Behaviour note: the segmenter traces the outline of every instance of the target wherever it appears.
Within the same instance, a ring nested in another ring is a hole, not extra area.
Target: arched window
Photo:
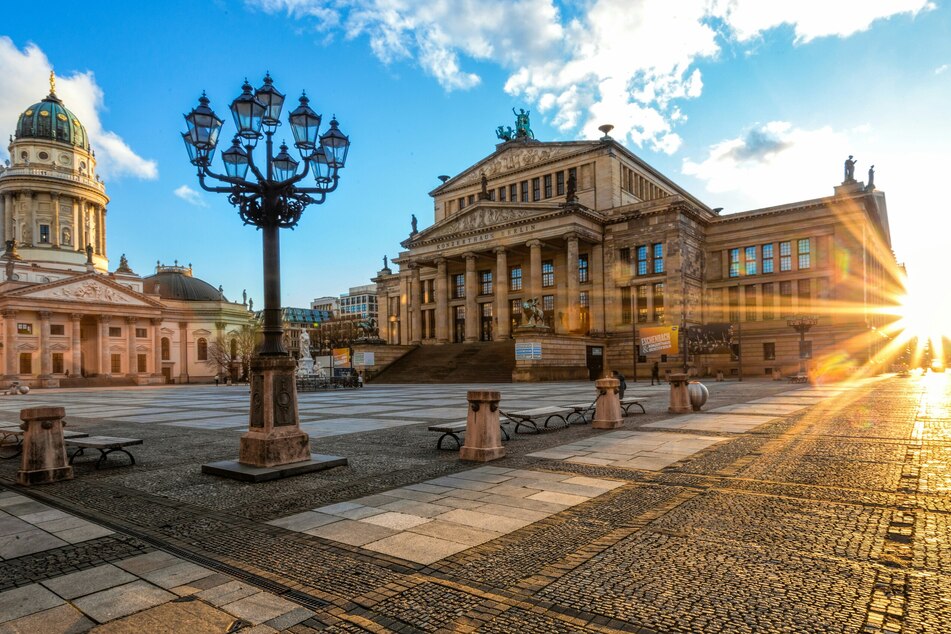
[[[199,338],[197,341],[197,361],[208,361],[208,346],[206,338]]]
[[[166,337],[161,338],[161,359],[164,361],[170,360],[170,340]]]
[[[230,342],[230,355],[233,359],[237,357],[237,340],[233,337]]]

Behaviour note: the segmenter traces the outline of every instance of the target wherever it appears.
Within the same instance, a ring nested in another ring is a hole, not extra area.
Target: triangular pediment
[[[89,274],[23,288],[4,294],[10,298],[25,298],[42,300],[65,301],[92,304],[103,304],[134,307],[163,308],[161,303],[114,281],[96,274]]]
[[[467,187],[480,182],[483,173],[490,179],[521,171],[528,168],[547,163],[556,162],[566,158],[579,155],[600,147],[599,143],[582,141],[555,143],[542,143],[513,141],[501,145],[497,151],[451,179],[431,192],[432,196],[460,187]]]
[[[549,206],[542,209],[527,209],[520,207],[497,206],[490,203],[488,205],[480,204],[444,220],[415,235],[406,241],[405,245],[444,239],[462,234],[486,230],[488,228],[496,228],[514,222],[523,221],[543,215],[551,214],[557,210]]]

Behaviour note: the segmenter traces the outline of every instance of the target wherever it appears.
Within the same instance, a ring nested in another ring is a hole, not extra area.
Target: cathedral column
[[[48,311],[39,311],[40,322],[39,341],[40,365],[40,370],[39,379],[46,379],[51,378],[52,370],[52,360],[50,346],[50,323],[51,313]]]
[[[138,370],[136,348],[136,326],[138,318],[129,316],[125,319],[128,331],[127,336],[128,375],[128,376],[133,377],[137,376]]]
[[[478,312],[477,296],[478,292],[478,282],[476,268],[476,255],[472,252],[464,254],[465,262],[465,342],[472,342],[478,341],[479,337],[480,316]]]
[[[507,253],[504,247],[499,247],[494,250],[496,254],[496,274],[495,285],[496,307],[495,313],[497,317],[496,340],[510,339],[510,331],[511,321],[510,317],[509,284],[507,258]]]
[[[184,322],[179,322],[180,334],[180,362],[179,383],[189,383],[187,346],[187,332],[188,322]]]
[[[150,321],[152,327],[153,347],[152,351],[153,371],[156,376],[162,376],[161,332],[161,328],[162,318],[151,318]]]
[[[540,293],[541,287],[541,241],[537,240],[531,240],[526,244],[530,249],[530,253],[527,291],[529,300],[534,299],[541,301]]]
[[[410,280],[410,275],[408,270],[402,270],[401,266],[400,276],[399,297],[399,313],[398,317],[399,331],[399,338],[398,343],[402,345],[407,345],[410,339],[409,292]]]
[[[111,376],[111,359],[109,351],[109,329],[111,321],[111,316],[105,315],[99,316],[100,330],[100,363],[99,374],[106,376]]]
[[[449,322],[448,289],[447,262],[445,258],[439,258],[436,260],[437,268],[437,274],[434,284],[435,299],[436,303],[435,326],[435,332],[437,343],[448,343],[449,339]]]
[[[37,219],[37,215],[38,201],[35,192],[31,191],[26,192],[29,200],[27,218],[25,223],[27,228],[24,233],[29,237],[28,244],[38,244],[38,236],[34,234],[38,230]]]
[[[567,324],[568,332],[574,333],[580,329],[579,320],[580,289],[579,274],[579,239],[577,234],[569,232],[566,236],[567,246],[567,302],[566,306],[568,319]]]
[[[591,294],[589,298],[589,310],[591,330],[600,333],[605,333],[605,286],[607,282],[606,277],[603,273],[603,244],[592,244],[590,265],[591,269]]]
[[[71,353],[71,362],[72,368],[71,372],[74,378],[78,378],[82,376],[82,359],[81,336],[81,324],[82,314],[75,313],[70,315],[72,326]]]
[[[421,290],[420,275],[420,270],[418,265],[414,265],[411,269],[410,285],[411,307],[411,328],[410,343],[414,345],[420,344],[422,339]]]
[[[60,247],[60,202],[61,198],[60,194],[54,194],[52,197],[52,204],[53,208],[51,230],[51,238],[50,242],[53,247]]]
[[[72,207],[72,216],[73,220],[72,225],[72,246],[78,251],[82,250],[84,245],[81,244],[82,240],[82,229],[83,227],[81,215],[81,200],[78,198],[73,198]]]
[[[3,237],[3,241],[14,239],[12,228],[13,226],[14,198],[12,194],[8,193],[4,195]]]
[[[106,246],[106,210],[104,206],[100,206],[99,208],[100,226],[99,234],[100,244],[100,253],[103,257],[107,257]]]
[[[14,240],[21,241],[21,237],[18,232],[18,208],[23,196],[23,192],[14,192],[11,197],[11,207],[9,212],[7,215],[7,223],[6,240]]]
[[[17,354],[18,333],[17,332],[17,311],[12,309],[3,309],[2,314],[4,321],[4,343],[5,375],[8,380],[17,380],[19,372]]]

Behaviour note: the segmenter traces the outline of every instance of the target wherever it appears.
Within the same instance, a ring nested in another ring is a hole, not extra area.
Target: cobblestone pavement
[[[16,494],[36,500],[6,504],[27,527],[8,522],[7,531],[50,534],[43,547],[0,542],[0,631],[160,631],[171,622],[193,623],[192,631],[223,631],[221,623],[246,632],[679,632],[944,632],[951,617],[951,374],[871,379],[844,386],[811,388],[761,381],[710,383],[709,413],[677,417],[666,414],[666,389],[630,383],[628,393],[647,396],[646,413],[628,417],[621,435],[580,425],[508,441],[506,457],[479,471],[458,461],[456,452],[435,450],[436,435],[425,429],[435,421],[459,420],[465,386],[395,386],[317,395],[301,410],[315,426],[315,450],[349,457],[351,466],[255,486],[201,475],[199,464],[235,457],[246,392],[198,388],[41,392],[35,400],[0,400],[0,421],[13,421],[19,408],[40,403],[66,405],[71,429],[144,439],[135,466],[93,470],[91,462],[77,462],[75,480],[26,490],[12,484],[17,461],[0,461],[1,507]],[[93,613],[117,586],[99,590],[100,602],[64,596],[57,578],[110,565],[175,598],[174,580],[120,563],[147,556],[174,558],[174,570],[207,570],[205,586],[188,592],[194,601],[157,601],[100,626]],[[581,402],[594,394],[591,384],[498,386],[504,399],[526,406]],[[81,613],[86,620],[47,620],[47,629],[17,630],[11,606],[23,605],[11,592],[35,595],[62,619]],[[28,506],[37,502],[105,528],[100,534]],[[207,591],[223,580],[261,596],[242,603],[241,597]],[[425,536],[437,539],[445,553],[427,552]],[[408,542],[404,549],[380,546],[395,536]],[[579,451],[602,455],[596,460],[577,460]],[[276,601],[289,617],[269,616]]]

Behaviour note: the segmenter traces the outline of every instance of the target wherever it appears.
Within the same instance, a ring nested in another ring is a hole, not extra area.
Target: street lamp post
[[[798,315],[789,318],[786,324],[800,334],[799,353],[799,360],[800,364],[799,371],[800,376],[806,374],[804,349],[805,335],[811,328],[817,324],[818,318],[814,316],[804,315]]]
[[[261,229],[263,239],[264,317],[263,331],[264,339],[251,364],[251,400],[248,432],[241,439],[240,464],[252,467],[272,467],[311,460],[308,435],[299,428],[295,375],[296,365],[282,344],[279,229],[295,227],[307,205],[324,203],[327,195],[337,188],[339,171],[345,165],[350,143],[333,118],[323,135],[318,134],[322,118],[310,107],[306,93],[299,98],[299,106],[288,115],[288,124],[304,166],[289,154],[287,144],[281,143],[278,154],[274,154],[274,135],[280,122],[285,96],[277,90],[268,73],[257,91],[245,80],[241,93],[229,106],[237,129],[229,148],[221,153],[225,174],[213,172],[211,167],[223,122],[209,106],[209,100],[203,93],[196,108],[186,115],[187,130],[182,135],[191,163],[196,167],[200,187],[209,192],[226,194],[244,222]],[[262,138],[266,141],[263,163],[253,157],[255,148]],[[315,180],[312,186],[300,185],[311,174]],[[206,179],[216,181],[223,186],[208,186]]]

